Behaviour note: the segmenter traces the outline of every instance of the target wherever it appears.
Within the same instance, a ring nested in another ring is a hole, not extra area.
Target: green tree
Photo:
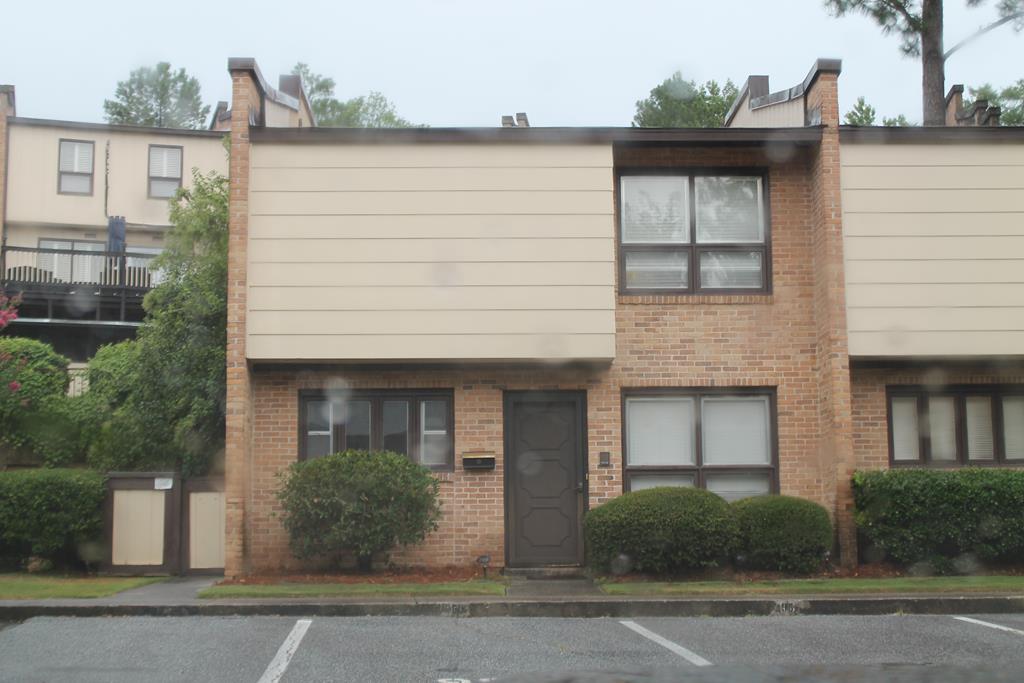
[[[698,86],[694,81],[686,81],[679,71],[652,89],[648,97],[636,102],[636,112],[632,122],[634,127],[720,127],[724,125],[726,114],[739,92],[730,79],[722,86],[712,79]]]
[[[99,469],[141,469],[164,466],[179,469],[187,476],[202,474],[219,467],[217,461],[223,451],[226,378],[228,179],[215,172],[205,176],[194,170],[192,187],[181,191],[172,204],[166,250],[153,262],[164,278],[144,299],[146,317],[135,342],[119,345],[97,355],[90,367],[90,378],[101,380],[96,392],[104,396],[112,412],[89,451],[89,464]]]
[[[168,62],[160,62],[154,67],[141,67],[132,71],[127,80],[119,81],[116,88],[114,99],[104,101],[104,108],[107,122],[118,124],[129,124],[160,127],[197,129],[204,127],[211,108],[202,103],[199,81],[188,75],[183,68],[174,71]]]
[[[1024,126],[1024,79],[1019,79],[1015,83],[1000,90],[987,83],[977,88],[968,88],[969,97],[965,99],[964,104],[965,109],[969,109],[976,100],[987,100],[992,105],[1000,107],[1001,111],[1000,124],[1008,126]]]
[[[944,50],[943,27],[943,0],[825,0],[826,7],[837,17],[856,12],[868,15],[880,25],[884,34],[896,33],[902,38],[901,49],[905,55],[922,58],[922,100],[924,126],[942,126],[945,122],[945,62],[957,51],[965,45],[1006,23],[1013,23],[1016,30],[1024,29],[1024,0],[997,0],[998,18],[965,38],[948,50]],[[966,0],[969,6],[981,5],[985,0]]]
[[[916,125],[908,120],[904,114],[900,114],[895,117],[883,117],[882,121],[882,125],[888,127],[908,127]]]
[[[866,102],[864,96],[859,96],[853,108],[846,113],[844,117],[844,123],[848,125],[863,126],[873,126],[876,122],[876,112],[875,108]]]
[[[394,105],[380,92],[372,91],[367,95],[339,101],[334,95],[336,84],[334,79],[312,72],[307,64],[300,62],[293,68],[292,73],[301,77],[318,125],[332,127],[375,128],[399,128],[412,127],[416,125],[399,116]]]

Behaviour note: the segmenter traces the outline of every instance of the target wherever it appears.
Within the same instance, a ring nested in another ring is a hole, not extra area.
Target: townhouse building
[[[100,345],[133,337],[143,318],[142,298],[159,280],[159,273],[149,266],[153,257],[161,252],[169,225],[169,202],[181,187],[189,188],[193,172],[227,174],[228,162],[224,126],[226,103],[219,103],[207,131],[74,122],[17,116],[14,85],[0,87],[0,291],[20,297],[19,317],[6,333],[43,340],[72,360],[72,369],[83,367]],[[280,89],[268,88],[267,125],[301,126],[315,123],[298,76],[281,76]]]

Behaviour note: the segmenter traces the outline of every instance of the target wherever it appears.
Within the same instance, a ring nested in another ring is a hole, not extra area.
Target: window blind
[[[994,458],[995,454],[992,415],[992,402],[990,397],[986,396],[966,397],[965,405],[966,421],[966,433],[968,458],[972,460],[990,460]]]
[[[632,397],[626,399],[626,417],[628,436],[627,452],[629,465],[695,465],[694,399],[669,397]]]
[[[765,396],[753,397],[703,398],[702,405],[701,421],[704,465],[766,465],[771,463],[769,400]]]
[[[754,177],[719,177],[702,176],[695,178],[696,210],[696,233],[698,243],[736,243],[764,241],[761,201],[761,179]]]
[[[930,455],[932,460],[949,461],[956,461],[956,422],[955,399],[951,397],[929,397],[928,402],[928,415],[930,442]]]
[[[894,460],[919,460],[919,425],[917,403],[916,397],[895,397],[891,401],[893,454]]]
[[[1006,459],[1024,459],[1024,396],[1009,396],[1003,398],[1003,416],[1005,455]]]
[[[170,147],[150,147],[150,152],[149,175],[153,178],[164,178],[181,179],[181,168],[182,157],[180,148]]]
[[[689,243],[688,181],[686,177],[657,177],[632,176],[621,178],[622,208],[622,244],[651,243]]]
[[[82,173],[91,174],[93,166],[93,144],[88,142],[61,141],[59,153],[59,170],[63,173]]]

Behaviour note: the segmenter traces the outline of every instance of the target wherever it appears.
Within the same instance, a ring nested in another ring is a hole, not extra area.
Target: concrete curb
[[[564,617],[587,618],[614,617],[725,617],[758,616],[928,614],[937,615],[1011,613],[1024,612],[1024,595],[1007,596],[788,598],[589,600],[534,600],[366,602],[193,602],[178,604],[49,604],[42,602],[0,605],[0,621],[22,621],[33,617],[214,616],[311,616],[334,617],[373,616],[435,616],[472,618],[493,617]]]

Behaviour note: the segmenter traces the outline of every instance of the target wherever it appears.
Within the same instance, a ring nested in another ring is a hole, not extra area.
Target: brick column
[[[7,176],[9,164],[9,139],[8,118],[15,115],[15,90],[13,85],[0,85],[0,243],[5,236],[6,224],[6,208]]]
[[[819,115],[823,127],[821,145],[811,159],[813,246],[815,293],[814,308],[815,312],[819,415],[819,458],[824,500],[832,502],[841,560],[846,567],[857,563],[851,482],[854,466],[851,410],[851,394],[846,313],[840,177],[839,111],[837,82],[839,70],[820,70],[806,93],[807,112]],[[819,116],[808,116],[812,121]]]
[[[250,112],[258,112],[262,103],[252,70],[229,67],[232,79],[232,97],[229,170],[230,176],[227,311],[227,365],[225,475],[226,504],[225,521],[225,576],[234,577],[246,572],[248,565],[247,548],[250,534],[246,510],[251,491],[250,480],[252,449],[252,396],[251,375],[246,356],[247,261],[250,161]]]

